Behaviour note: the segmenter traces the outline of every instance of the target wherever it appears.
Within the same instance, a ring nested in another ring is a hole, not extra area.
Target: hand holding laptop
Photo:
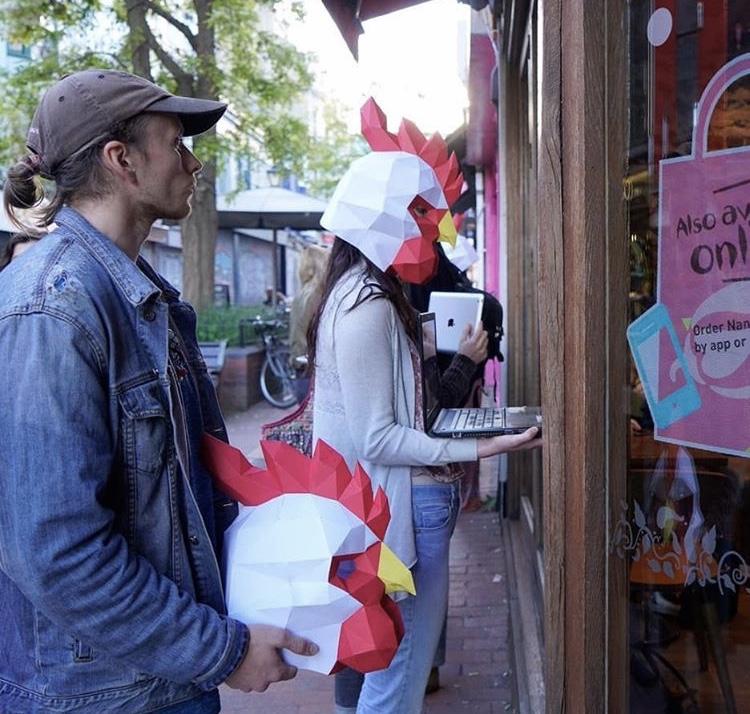
[[[434,313],[422,313],[419,320],[420,348],[423,403],[423,412],[425,416],[425,431],[432,436],[452,438],[490,438],[483,455],[488,456],[506,451],[532,447],[522,446],[530,439],[541,434],[542,420],[540,408],[527,406],[448,409],[441,408],[438,397],[440,376],[438,370],[436,344],[436,321]],[[483,342],[483,334],[477,330],[474,334],[480,349]],[[509,440],[504,438],[510,435],[517,438]],[[504,437],[496,441],[497,436]]]
[[[536,427],[532,427],[519,434],[496,436],[479,440],[477,452],[479,458],[484,458],[504,453],[529,450],[541,447],[543,441],[538,437],[540,430]]]

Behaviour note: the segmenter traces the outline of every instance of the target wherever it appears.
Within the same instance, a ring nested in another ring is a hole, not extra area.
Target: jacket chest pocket
[[[125,468],[130,476],[157,476],[165,466],[168,451],[169,435],[168,405],[164,403],[166,398],[158,381],[154,380],[128,389],[118,396],[121,414],[122,454]]]
[[[122,476],[121,487],[124,507],[120,509],[120,528],[135,551],[148,558],[157,571],[174,579],[180,579],[175,577],[175,541],[179,520],[176,487],[171,465],[173,448],[172,430],[166,393],[156,379],[127,388],[118,396],[120,411]]]

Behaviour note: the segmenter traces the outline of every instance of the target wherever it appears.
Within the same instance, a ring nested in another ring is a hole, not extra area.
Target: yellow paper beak
[[[450,210],[446,212],[438,225],[439,231],[438,240],[448,243],[452,247],[456,246],[457,233]]]
[[[378,570],[378,576],[384,584],[386,593],[391,593],[399,591],[404,591],[416,596],[415,586],[411,572],[389,547],[382,542]]]

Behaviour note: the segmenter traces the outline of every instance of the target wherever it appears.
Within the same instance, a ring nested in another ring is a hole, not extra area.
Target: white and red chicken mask
[[[403,120],[397,135],[387,131],[385,115],[372,98],[361,107],[362,133],[374,151],[354,161],[338,185],[321,219],[322,226],[358,249],[374,264],[383,271],[392,270],[403,281],[416,284],[426,283],[435,274],[438,262],[435,242],[441,239],[455,246],[456,232],[449,209],[461,192],[463,180],[458,161],[438,133],[427,139],[411,121]]]
[[[358,465],[352,476],[342,456],[320,440],[311,459],[283,442],[262,441],[261,445],[266,462],[265,471],[251,466],[237,449],[206,434],[203,443],[203,462],[213,475],[219,488],[242,504],[239,514],[224,535],[226,602],[229,615],[248,624],[269,624],[287,629],[316,643],[321,650],[314,657],[300,656],[284,650],[283,659],[296,667],[331,674],[345,665],[364,673],[388,667],[404,634],[400,610],[387,593],[399,591],[414,593],[412,574],[383,541],[390,519],[388,499],[380,487],[374,495],[369,477]]]

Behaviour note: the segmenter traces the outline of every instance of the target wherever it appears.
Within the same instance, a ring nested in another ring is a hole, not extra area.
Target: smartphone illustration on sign
[[[701,405],[700,395],[690,373],[673,325],[665,305],[658,303],[633,322],[627,329],[627,337],[634,360],[655,425],[660,429],[664,429],[699,409]]]

